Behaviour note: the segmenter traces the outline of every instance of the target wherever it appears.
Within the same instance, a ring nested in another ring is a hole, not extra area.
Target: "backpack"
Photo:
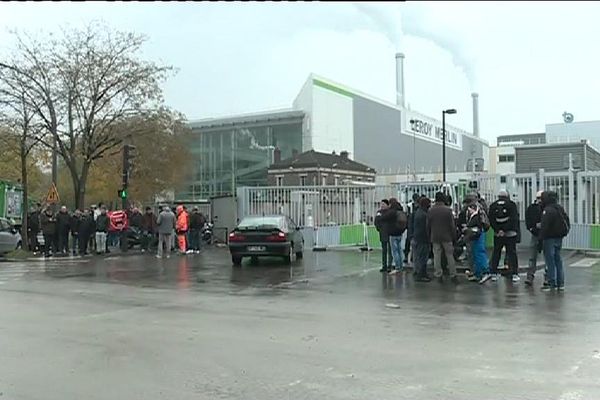
[[[408,223],[408,218],[405,212],[401,210],[397,210],[396,213],[396,226],[399,230],[403,232],[406,230]]]
[[[566,237],[570,231],[571,226],[569,217],[562,206],[556,205],[556,209],[561,219],[561,229],[560,233],[561,237]]]

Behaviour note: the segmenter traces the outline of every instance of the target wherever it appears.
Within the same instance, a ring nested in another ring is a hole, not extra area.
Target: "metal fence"
[[[283,187],[243,187],[238,189],[238,214],[239,218],[250,215],[284,214],[290,216],[299,226],[324,226],[355,225],[363,223],[372,224],[381,199],[395,197],[405,206],[411,203],[413,194],[418,193],[433,198],[437,191],[444,190],[451,195],[457,204],[464,194],[459,184],[422,183],[399,184],[372,186],[305,186]]]

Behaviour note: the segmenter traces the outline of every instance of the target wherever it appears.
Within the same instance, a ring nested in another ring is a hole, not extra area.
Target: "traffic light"
[[[129,177],[129,173],[133,166],[132,160],[137,156],[136,150],[136,146],[125,144],[123,148],[123,186],[126,187],[128,183]]]
[[[124,190],[118,190],[118,197],[122,199],[126,199],[127,197],[127,189],[122,189]]]

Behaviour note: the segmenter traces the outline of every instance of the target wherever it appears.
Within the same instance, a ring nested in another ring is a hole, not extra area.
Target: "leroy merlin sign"
[[[443,136],[443,131],[442,126],[432,122],[416,118],[414,118],[409,120],[409,130],[425,137],[433,141],[441,143]],[[460,134],[447,126],[446,127],[446,144],[450,146],[461,148],[462,144]]]

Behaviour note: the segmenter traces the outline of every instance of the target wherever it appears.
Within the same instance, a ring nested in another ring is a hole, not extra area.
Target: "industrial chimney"
[[[478,137],[480,137],[479,126],[479,119],[478,98],[478,93],[472,93],[473,111],[473,136]]]
[[[403,53],[396,53],[395,57],[396,59],[396,104],[401,107],[405,108],[405,103],[404,80],[404,59],[405,57]]]

